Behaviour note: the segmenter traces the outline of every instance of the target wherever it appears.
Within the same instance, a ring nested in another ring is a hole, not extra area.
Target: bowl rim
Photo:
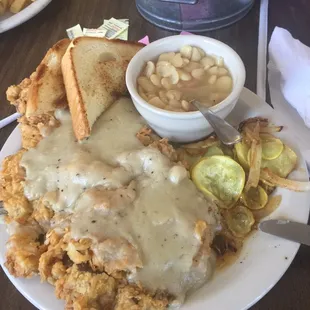
[[[188,112],[181,112],[171,111],[159,108],[152,105],[147,102],[139,95],[132,77],[131,73],[134,68],[137,67],[136,63],[138,62],[141,54],[144,54],[153,49],[164,42],[170,40],[180,40],[180,38],[185,39],[184,45],[186,45],[186,37],[193,37],[199,41],[203,41],[221,46],[224,49],[234,56],[239,66],[238,79],[237,84],[233,86],[232,92],[222,101],[214,106],[210,107],[211,111],[215,113],[223,109],[230,104],[239,97],[242,90],[244,86],[246,74],[245,67],[243,62],[241,58],[231,47],[224,43],[218,40],[209,37],[198,35],[175,35],[173,36],[169,36],[155,41],[147,45],[137,52],[135,56],[130,61],[126,71],[126,85],[129,92],[133,99],[137,101],[140,105],[146,109],[150,110],[156,114],[162,116],[168,117],[176,119],[184,119],[201,118],[202,114],[198,111]]]

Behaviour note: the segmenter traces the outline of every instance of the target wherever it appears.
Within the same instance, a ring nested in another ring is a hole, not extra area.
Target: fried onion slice
[[[251,141],[250,155],[250,159],[249,166],[250,166],[249,173],[246,185],[245,186],[245,190],[247,191],[252,187],[257,187],[259,182],[260,176],[260,172],[262,157],[262,147],[259,134],[260,128],[260,122],[257,122],[253,131],[249,129],[246,127],[245,129],[246,135]]]
[[[252,212],[256,221],[259,221],[264,218],[268,216],[272,213],[278,208],[281,203],[282,199],[282,196],[278,195],[276,196],[274,196],[270,197],[265,207],[261,209],[257,210],[252,210]]]
[[[294,191],[301,192],[306,191],[310,191],[310,182],[295,181],[282,178],[273,173],[270,169],[266,168],[263,168],[260,173],[260,177],[262,180],[279,187],[288,189]]]

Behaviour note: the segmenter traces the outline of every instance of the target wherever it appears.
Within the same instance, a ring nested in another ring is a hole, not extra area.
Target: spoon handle
[[[216,134],[223,144],[228,145],[233,145],[241,141],[242,140],[242,136],[241,135],[236,129],[223,119],[214,114],[210,109],[204,106],[196,100],[193,100],[191,103],[199,110],[210,124],[214,130]]]

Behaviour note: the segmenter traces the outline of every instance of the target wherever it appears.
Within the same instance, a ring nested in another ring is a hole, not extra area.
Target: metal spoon
[[[209,108],[203,105],[196,100],[191,101],[191,102],[203,115],[210,124],[214,130],[216,134],[223,144],[228,145],[233,145],[241,141],[242,140],[242,136],[241,135],[236,129],[223,119],[214,114]]]

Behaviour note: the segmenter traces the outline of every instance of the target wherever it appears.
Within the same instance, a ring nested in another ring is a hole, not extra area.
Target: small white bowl
[[[157,40],[140,50],[129,63],[126,74],[126,84],[135,106],[138,111],[157,134],[170,140],[176,142],[192,142],[203,138],[213,132],[211,125],[205,119],[199,111],[191,112],[174,112],[161,109],[154,106],[146,102],[137,92],[137,80],[147,61],[152,60],[156,60],[162,53],[166,52],[179,51],[182,46],[186,45],[190,45],[202,48],[207,54],[211,55],[222,56],[226,65],[231,73],[233,81],[233,89],[229,96],[224,100],[218,104],[210,108],[214,113],[225,119],[235,106],[242,90],[244,86],[245,78],[245,67],[239,55],[231,48],[227,45],[217,40],[203,36],[193,35],[176,35]]]

